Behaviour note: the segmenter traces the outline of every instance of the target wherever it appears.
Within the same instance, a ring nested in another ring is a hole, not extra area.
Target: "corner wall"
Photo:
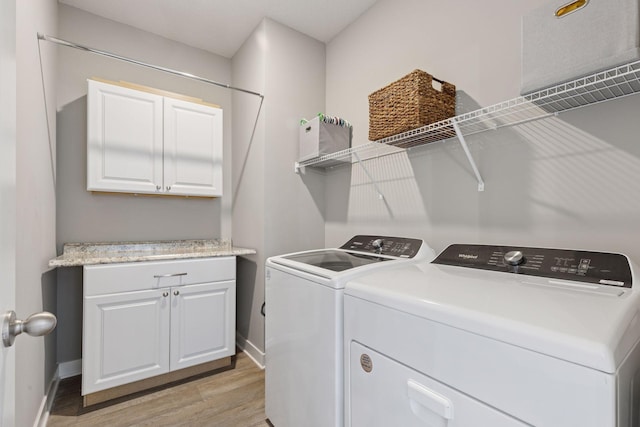
[[[264,323],[261,317],[260,309],[264,296],[263,286],[264,244],[265,227],[264,206],[266,197],[264,184],[265,164],[265,110],[268,106],[268,97],[264,100],[256,96],[234,91],[233,96],[233,180],[232,185],[234,196],[232,213],[233,217],[233,237],[235,245],[254,249],[258,252],[254,255],[237,258],[236,299],[236,339],[240,347],[250,354],[259,364],[264,364]],[[265,25],[264,20],[245,42],[232,59],[233,85],[265,94],[265,55],[264,46],[266,42]]]
[[[259,98],[250,98],[245,94],[234,94],[234,181],[233,236],[235,245],[257,249],[257,255],[239,260],[237,329],[239,342],[258,362],[263,362],[265,345],[264,318],[260,313],[264,297],[264,265],[267,258],[274,255],[324,246],[324,181],[321,173],[310,171],[304,175],[295,175],[293,166],[298,157],[298,131],[300,118],[309,118],[324,110],[325,46],[320,42],[269,19],[265,18],[232,59],[234,85],[258,91],[265,95],[261,111]]]
[[[635,117],[640,107],[640,96],[634,96],[563,113],[559,116],[467,137],[467,142],[485,182],[485,192],[478,192],[475,177],[457,139],[425,145],[400,154],[368,160],[365,164],[385,197],[384,201],[378,200],[376,190],[359,166],[340,168],[326,174],[326,238],[328,246],[338,245],[355,234],[384,234],[423,238],[438,252],[451,243],[474,243],[573,248],[603,251],[624,252],[640,263],[640,201],[640,146],[635,142],[640,131],[640,123]],[[520,88],[521,18],[529,11],[543,4],[543,0],[529,1],[491,0],[482,2],[419,0],[381,0],[329,43],[327,49],[327,109],[351,121],[354,126],[354,146],[368,142],[368,95],[418,68],[457,85],[459,113],[469,111],[518,97]]]

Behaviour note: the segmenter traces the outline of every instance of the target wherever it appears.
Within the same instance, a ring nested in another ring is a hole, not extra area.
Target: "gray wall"
[[[57,118],[58,122],[57,245],[58,253],[66,242],[128,241],[231,237],[231,149],[232,133],[231,94],[228,90],[66,47],[58,47],[59,63],[58,77]],[[94,76],[116,81],[123,80],[200,98],[221,106],[224,111],[224,144],[223,198],[213,199],[94,194],[86,191],[86,79]],[[145,62],[183,71],[224,83],[231,82],[231,61],[227,59],[66,6],[60,5],[58,37]],[[81,268],[58,269],[59,280],[58,297],[60,329],[58,344],[58,361],[63,362],[81,358]]]
[[[16,2],[16,95],[17,146],[16,159],[16,208],[18,212],[16,226],[18,232],[16,248],[16,313],[22,320],[34,312],[45,310],[56,312],[56,272],[48,269],[48,260],[56,255],[55,242],[55,160],[56,144],[55,135],[56,57],[54,47],[42,45],[42,75],[38,50],[37,32],[56,32],[57,1],[25,0]],[[25,426],[33,424],[55,371],[56,353],[55,333],[44,338],[19,337],[15,343],[16,365],[16,411],[15,426]],[[46,88],[46,108],[43,90],[43,81]]]
[[[427,145],[404,153],[370,160],[365,163],[386,198],[379,201],[375,189],[358,166],[333,169],[326,176],[326,242],[328,246],[338,245],[355,233],[385,233],[425,238],[437,252],[454,242],[549,246],[625,252],[640,263],[640,147],[637,143],[640,125],[636,117],[640,106],[640,97],[636,96],[588,107],[544,120],[469,137],[467,141],[486,183],[486,191],[478,192],[475,177],[457,140]],[[327,110],[346,118],[354,123],[354,145],[367,143],[368,119],[368,94],[418,68],[457,85],[459,111],[468,111],[517,97],[520,86],[520,25],[523,14],[542,4],[542,0],[531,1],[493,0],[483,2],[418,0],[381,0],[327,45]]]
[[[298,155],[298,136],[299,120],[303,117],[311,117],[324,109],[325,77],[325,44],[266,18],[243,45],[232,61],[235,85],[249,88],[263,93],[265,98],[258,117],[259,100],[243,94],[234,95],[234,141],[233,172],[234,180],[233,238],[236,245],[256,248],[259,253],[239,263],[238,298],[238,328],[239,340],[260,362],[264,351],[264,318],[259,314],[264,297],[264,264],[268,256],[324,246],[324,176],[313,170],[300,177],[293,172],[293,165]]]

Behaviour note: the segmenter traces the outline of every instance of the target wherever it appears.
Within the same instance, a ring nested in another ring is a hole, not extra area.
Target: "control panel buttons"
[[[526,275],[612,286],[611,283],[620,283],[621,287],[632,288],[632,274],[629,259],[624,255],[615,253],[562,249],[465,244],[454,244],[447,247],[432,263],[440,264]]]
[[[405,258],[413,258],[419,251],[423,243],[420,239],[373,235],[357,235],[340,247],[340,249],[361,251],[376,254],[382,254]]]

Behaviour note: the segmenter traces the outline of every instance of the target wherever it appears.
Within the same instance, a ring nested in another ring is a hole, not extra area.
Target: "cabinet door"
[[[162,159],[163,129],[163,98],[158,95],[95,81],[89,79],[88,88],[88,137],[87,190],[98,191],[141,193],[157,193],[162,188],[163,166]]]
[[[165,191],[170,194],[181,195],[212,196],[222,196],[222,138],[223,114],[221,109],[171,98],[164,98],[164,179]]]
[[[171,370],[184,368],[235,354],[235,281],[227,281],[172,288],[171,341]]]
[[[169,289],[131,292],[84,298],[82,390],[83,395],[169,372],[169,352],[170,306]]]

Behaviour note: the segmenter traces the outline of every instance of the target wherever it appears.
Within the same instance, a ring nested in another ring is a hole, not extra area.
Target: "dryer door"
[[[386,427],[390,426],[417,427],[449,427],[478,426],[511,427],[528,425],[463,394],[352,340],[350,347],[350,384],[349,407],[347,425],[353,427]]]

